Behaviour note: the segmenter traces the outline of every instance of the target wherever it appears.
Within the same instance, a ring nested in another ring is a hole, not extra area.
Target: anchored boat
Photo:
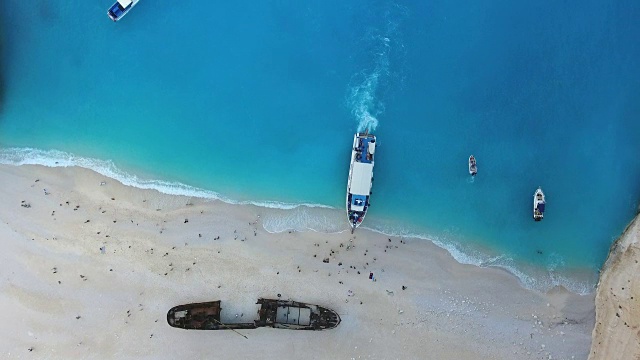
[[[540,187],[535,191],[534,195],[533,208],[533,217],[535,221],[540,221],[543,219],[545,208],[545,196],[541,188]]]
[[[255,303],[261,305],[257,313],[258,319],[250,323],[222,323],[220,318],[221,308],[221,301],[195,303],[177,306],[170,309],[167,314],[167,320],[169,325],[176,328],[203,330],[220,330],[253,329],[260,327],[268,327],[295,330],[322,330],[335,328],[341,320],[338,314],[332,310],[316,305],[288,300],[278,300],[261,298]]]
[[[118,0],[108,9],[108,15],[114,22],[119,20],[127,14],[140,0]]]
[[[471,176],[475,176],[477,173],[477,166],[475,157],[472,154],[469,158],[469,165],[468,163],[469,172]]]
[[[351,225],[352,233],[362,222],[370,205],[369,199],[370,199],[373,177],[374,157],[376,145],[376,136],[366,133],[355,133],[352,149],[347,189],[346,205],[349,224]]]

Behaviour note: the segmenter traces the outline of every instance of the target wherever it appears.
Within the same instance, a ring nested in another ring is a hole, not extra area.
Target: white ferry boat
[[[370,199],[373,177],[374,157],[376,145],[376,136],[366,133],[355,133],[352,149],[347,189],[346,205],[348,218],[349,223],[353,232],[362,222],[370,205],[369,199]]]
[[[470,175],[474,177],[477,173],[477,166],[475,157],[472,154],[469,158],[469,164],[468,166]]]
[[[114,22],[119,20],[127,14],[140,0],[118,0],[108,9],[108,15]]]
[[[543,219],[545,208],[545,196],[541,188],[540,187],[535,191],[534,195],[533,206],[533,217],[535,221],[540,221]]]

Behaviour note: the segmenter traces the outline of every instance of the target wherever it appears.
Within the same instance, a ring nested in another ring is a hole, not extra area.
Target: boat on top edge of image
[[[117,0],[108,10],[107,14],[114,22],[118,21],[128,13],[140,0]]]

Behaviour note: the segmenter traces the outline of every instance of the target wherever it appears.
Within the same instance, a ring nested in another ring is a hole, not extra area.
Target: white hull
[[[541,188],[538,188],[534,194],[533,201],[533,217],[535,221],[541,221],[544,216],[545,207],[546,205],[545,196]]]
[[[369,207],[369,201],[373,180],[373,171],[376,140],[375,136],[365,133],[358,133],[354,135],[354,140],[352,148],[346,198],[347,217],[352,230],[360,226],[364,218]]]

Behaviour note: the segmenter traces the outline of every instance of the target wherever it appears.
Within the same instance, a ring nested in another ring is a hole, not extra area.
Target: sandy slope
[[[360,230],[354,234],[292,233],[270,234],[263,230],[260,219],[269,209],[189,199],[128,187],[86,169],[0,165],[0,277],[0,306],[4,309],[0,335],[0,357],[9,359],[132,358],[163,359],[193,358],[260,359],[493,359],[587,359],[594,320],[593,296],[579,296],[558,288],[545,295],[522,288],[515,277],[499,269],[485,269],[457,263],[448,253],[426,241],[395,238]],[[166,310],[177,304],[222,299],[224,321],[253,319],[256,298],[278,295],[335,309],[343,319],[335,330],[315,332],[262,329],[245,331],[248,340],[228,331],[184,331],[166,325]],[[377,281],[368,280],[369,271],[374,271]]]
[[[640,217],[636,217],[623,234],[613,245],[600,277],[595,299],[596,307],[596,321],[589,360],[604,359],[610,360],[619,359],[640,360]]]

